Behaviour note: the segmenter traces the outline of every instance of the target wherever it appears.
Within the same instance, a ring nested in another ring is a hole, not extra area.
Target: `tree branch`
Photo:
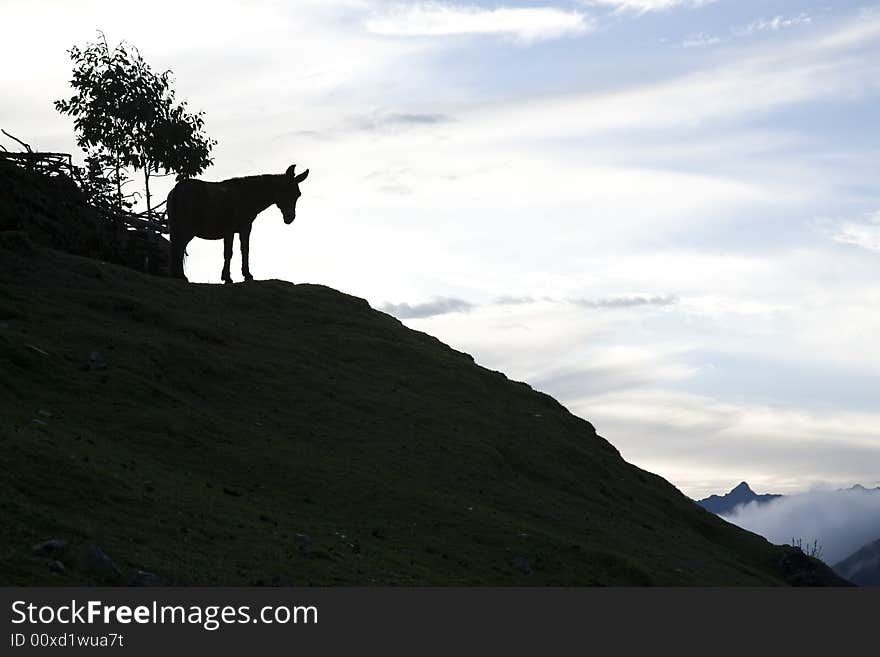
[[[9,133],[4,129],[0,129],[0,133],[1,132],[8,137],[23,146],[28,153],[32,153],[33,151],[30,145],[26,143],[14,136]]]

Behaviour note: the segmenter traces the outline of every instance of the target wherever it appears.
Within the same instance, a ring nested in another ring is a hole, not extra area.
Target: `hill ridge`
[[[0,542],[7,558],[0,567],[0,580],[8,584],[96,583],[94,574],[72,566],[63,574],[52,572],[30,546],[55,538],[74,544],[99,544],[125,574],[144,569],[172,581],[199,584],[506,584],[753,585],[846,583],[795,549],[775,546],[704,511],[661,478],[625,462],[611,443],[549,396],[474,363],[473,358],[370,307],[365,301],[322,286],[269,281],[229,286],[191,285],[32,245],[21,231],[2,231],[0,235],[0,394],[4,411],[1,448],[7,470],[0,497],[14,528]]]

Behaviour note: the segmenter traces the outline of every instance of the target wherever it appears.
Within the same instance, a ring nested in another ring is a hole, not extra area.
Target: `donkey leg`
[[[184,271],[184,258],[186,246],[190,240],[184,238],[178,233],[172,233],[171,238],[171,244],[170,273],[172,277],[187,280]]]
[[[183,262],[182,264],[182,252],[179,246],[179,238],[172,233],[170,241],[169,268],[169,276],[180,279]]]
[[[246,281],[252,281],[253,277],[250,272],[249,267],[249,240],[251,229],[249,225],[248,227],[240,232],[240,243],[242,262],[242,272],[243,276]]]
[[[224,283],[230,284],[233,282],[230,274],[230,263],[232,255],[234,233],[224,237],[224,264],[221,277]]]

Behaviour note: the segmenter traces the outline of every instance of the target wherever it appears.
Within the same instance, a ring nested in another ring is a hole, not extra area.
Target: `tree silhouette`
[[[117,168],[115,159],[105,151],[94,150],[85,156],[85,167],[76,167],[76,177],[87,201],[93,206],[103,210],[112,218],[116,214],[131,210],[132,202],[128,195],[122,195],[122,188],[129,180],[124,169]]]
[[[126,167],[143,172],[148,219],[152,212],[150,180],[153,175],[175,173],[180,178],[196,176],[212,163],[211,150],[216,143],[204,133],[204,112],[188,112],[186,101],[177,103],[171,83],[171,70],[155,73],[136,49],[123,41],[111,50],[103,33],[99,32],[99,39],[83,48],[74,45],[68,52],[73,63],[73,76],[70,83],[75,92],[70,98],[54,101],[59,112],[73,117],[78,144],[96,164],[96,168],[106,165],[109,171],[116,211],[122,212],[125,206],[125,198],[122,192]]]
[[[806,541],[801,538],[792,538],[791,545],[810,557],[813,557],[820,560],[824,548],[818,543],[818,539],[813,541],[812,545],[807,541]]]

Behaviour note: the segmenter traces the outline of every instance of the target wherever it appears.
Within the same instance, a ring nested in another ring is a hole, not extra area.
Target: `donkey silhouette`
[[[249,267],[249,239],[253,222],[258,214],[274,203],[281,211],[285,224],[290,224],[295,220],[296,203],[301,194],[299,186],[309,175],[308,169],[297,175],[292,164],[284,174],[271,174],[240,177],[217,182],[210,182],[194,179],[185,179],[177,183],[167,197],[167,211],[171,242],[171,275],[186,280],[183,264],[186,246],[195,237],[213,240],[224,239],[224,264],[221,276],[224,283],[232,283],[230,264],[235,233],[239,233],[242,261],[242,273],[245,280],[253,280]]]

